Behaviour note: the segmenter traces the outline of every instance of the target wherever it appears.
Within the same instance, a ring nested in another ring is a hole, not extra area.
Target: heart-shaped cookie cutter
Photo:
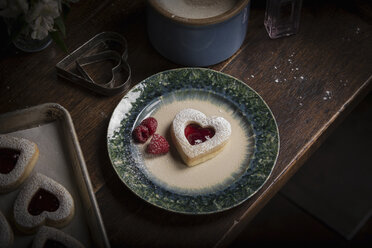
[[[78,48],[55,65],[59,76],[89,89],[97,93],[109,96],[123,92],[130,87],[131,69],[127,61],[128,53],[128,49],[127,42],[124,37],[117,33],[113,32],[103,32],[95,36]],[[115,62],[115,65],[112,69],[112,76],[110,81],[103,84],[101,84],[95,81],[83,67],[87,65],[100,62],[107,60],[111,60]],[[124,70],[126,77],[121,77]]]
[[[123,64],[121,63],[122,59],[120,54],[115,51],[111,50],[109,50],[98,54],[96,54],[89,56],[80,58],[76,60],[76,67],[77,69],[84,78],[89,81],[94,83],[95,81],[91,77],[85,70],[83,67],[90,64],[96,63],[107,60],[112,60],[114,61],[116,65],[112,68],[112,77],[110,81],[104,84],[99,84],[100,86],[111,89],[115,87],[115,83],[116,81],[115,76],[121,71],[122,67]]]

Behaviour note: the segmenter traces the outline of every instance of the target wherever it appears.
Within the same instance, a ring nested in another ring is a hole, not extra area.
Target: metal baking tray
[[[53,179],[61,184],[70,192],[74,199],[75,205],[75,214],[73,220],[65,227],[60,230],[69,234],[77,239],[87,247],[104,247],[109,248],[110,246],[92,187],[86,166],[70,115],[67,110],[58,104],[52,103],[44,104],[0,115],[0,134],[5,134],[13,136],[26,138],[34,142],[38,145],[40,153],[39,158],[32,172],[32,173],[39,172]],[[34,235],[24,235],[17,230],[12,222],[12,210],[14,201],[19,191],[20,187],[16,190],[6,194],[0,194],[0,208],[11,224],[14,234],[14,247],[29,247],[32,241]]]

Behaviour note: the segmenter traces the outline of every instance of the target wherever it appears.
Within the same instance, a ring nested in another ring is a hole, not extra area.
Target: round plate
[[[236,206],[249,198],[262,187],[270,175],[276,162],[279,150],[279,137],[277,125],[271,110],[259,95],[244,83],[228,75],[210,69],[192,68],[185,68],[161,72],[144,80],[129,91],[123,98],[114,111],[109,124],[107,139],[109,156],[114,169],[125,185],[141,198],[150,203],[161,208],[179,213],[200,214],[219,212]],[[184,108],[194,108],[204,113],[208,116],[221,116],[228,120],[232,127],[232,133],[228,143],[222,151],[215,157],[201,164],[191,167],[184,164],[171,141],[170,134],[170,127],[175,115]],[[144,119],[149,116],[154,116],[158,121],[157,132],[168,140],[171,148],[169,154],[158,156],[149,156],[145,151],[147,143],[142,145],[134,142],[131,135],[133,129]]]

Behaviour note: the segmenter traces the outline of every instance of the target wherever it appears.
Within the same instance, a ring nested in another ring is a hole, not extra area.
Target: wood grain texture
[[[364,223],[371,216],[372,202],[372,198],[367,196],[372,190],[372,184],[370,178],[372,171],[369,152],[372,146],[371,134],[372,132],[372,94],[369,94],[346,119],[308,160],[288,183],[281,189],[281,193],[320,220],[342,235],[345,239],[350,240]]]
[[[29,54],[9,52],[0,59],[0,113],[48,102],[56,102],[65,107],[71,114],[91,178],[109,237],[113,245],[142,246],[226,246],[285,183],[320,144],[327,135],[371,89],[372,50],[371,45],[372,31],[370,14],[363,1],[355,1],[347,4],[334,1],[307,1],[303,7],[300,30],[297,35],[275,40],[269,39],[263,26],[264,6],[257,4],[252,7],[247,36],[242,47],[231,59],[209,68],[222,71],[242,80],[259,93],[271,108],[279,126],[281,148],[277,164],[268,182],[254,197],[236,208],[217,214],[201,216],[188,216],[170,213],[149,205],[138,198],[124,186],[113,171],[107,154],[106,141],[106,131],[112,112],[124,94],[111,97],[105,97],[93,94],[82,88],[57,77],[54,66],[66,55],[54,45],[39,53]],[[168,69],[181,67],[163,58],[151,46],[146,35],[146,20],[143,1],[104,1],[92,0],[75,3],[66,24],[68,33],[66,40],[69,50],[73,50],[96,34],[103,31],[115,31],[125,36],[129,46],[129,62],[133,72],[132,85],[136,84],[152,74]]]

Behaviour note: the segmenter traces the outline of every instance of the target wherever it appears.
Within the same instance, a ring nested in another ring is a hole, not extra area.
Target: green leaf
[[[64,38],[66,35],[66,31],[64,23],[62,18],[60,17],[56,17],[58,18],[54,19],[55,28],[59,30],[62,34]]]
[[[61,33],[58,31],[52,31],[54,32],[50,32],[50,34],[52,38],[56,43],[63,51],[67,53],[68,52],[67,47],[62,37],[61,38]]]
[[[65,2],[62,2],[62,12],[63,18],[66,18],[70,11],[71,6],[69,6],[71,5]]]

